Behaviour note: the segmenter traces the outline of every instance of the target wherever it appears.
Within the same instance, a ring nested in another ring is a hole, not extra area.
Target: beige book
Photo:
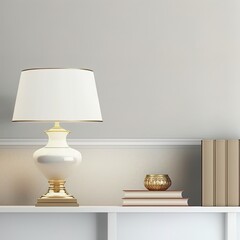
[[[182,198],[182,192],[184,191],[175,191],[171,190],[163,191],[158,191],[140,190],[123,190],[124,192],[124,198]]]
[[[227,206],[227,141],[225,140],[216,140],[216,206]]]
[[[228,164],[227,169],[227,177],[228,181],[227,185],[228,191],[228,199],[227,205],[230,206],[239,206],[239,159],[239,140],[228,140],[227,149]]]
[[[202,205],[205,206],[214,206],[215,204],[215,141],[213,140],[202,140]]]
[[[155,199],[157,198],[151,199],[145,199],[135,198],[137,199],[129,198],[123,198],[123,206],[188,206],[188,199],[184,198],[176,199]]]

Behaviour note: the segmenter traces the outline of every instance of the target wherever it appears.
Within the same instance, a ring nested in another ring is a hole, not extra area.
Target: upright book
[[[230,206],[239,206],[239,180],[239,140],[228,140],[227,147],[227,156],[228,160],[227,173],[227,187],[228,191],[227,200],[227,205]]]
[[[239,140],[203,140],[202,143],[202,206],[240,206],[240,175],[240,151]]]
[[[213,140],[202,140],[202,205],[205,206],[213,206],[216,204],[215,193],[215,187],[216,189],[215,180],[215,163],[216,165],[215,158],[215,141]]]
[[[227,141],[225,140],[216,140],[216,206],[227,206]]]

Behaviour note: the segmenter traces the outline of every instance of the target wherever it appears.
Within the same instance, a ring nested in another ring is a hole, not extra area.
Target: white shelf
[[[118,240],[118,219],[127,216],[132,213],[149,213],[148,218],[149,220],[152,216],[154,219],[155,213],[173,213],[177,214],[192,213],[203,213],[207,216],[201,215],[201,218],[209,216],[209,213],[213,213],[213,215],[220,216],[214,219],[220,219],[223,214],[225,221],[224,226],[225,240],[237,240],[237,214],[240,213],[240,207],[203,207],[199,206],[179,207],[133,207],[111,206],[91,206],[69,207],[46,207],[24,206],[0,206],[0,214],[16,214],[17,217],[20,214],[31,213],[37,213],[42,214],[38,216],[44,217],[43,213],[74,213],[78,214],[85,213],[91,213],[95,214],[100,213],[106,213],[107,217],[107,240]],[[35,215],[28,214],[32,217],[36,219]],[[127,213],[126,214],[120,214],[122,213]],[[18,228],[18,225],[15,226]]]
[[[69,207],[46,207],[24,206],[0,206],[0,213],[212,213],[236,213],[240,212],[240,207],[203,207],[199,206],[177,207],[133,207],[111,206],[91,206]]]

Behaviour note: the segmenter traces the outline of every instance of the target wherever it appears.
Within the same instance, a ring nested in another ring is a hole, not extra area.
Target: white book
[[[227,141],[225,140],[216,140],[216,206],[227,206]]]
[[[153,198],[155,199],[143,199],[137,198],[139,199],[127,198],[123,198],[123,206],[188,206],[188,199],[184,198],[176,199],[159,199]]]
[[[202,205],[205,206],[214,206],[215,204],[215,196],[216,185],[215,168],[215,141],[213,140],[202,140]]]
[[[124,198],[180,198],[184,197],[182,195],[183,191],[158,191],[140,190],[123,190],[124,192]]]
[[[239,159],[239,140],[228,140],[227,149],[227,153],[228,163],[227,169],[228,171],[227,176],[228,182],[227,180],[228,196],[228,206],[239,206]]]

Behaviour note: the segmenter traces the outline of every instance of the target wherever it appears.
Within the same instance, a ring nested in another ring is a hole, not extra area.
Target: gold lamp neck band
[[[71,132],[61,127],[60,122],[55,122],[54,125],[54,127],[46,131],[47,132],[69,132],[67,133]]]
[[[60,122],[55,122],[54,124],[54,128],[60,128]]]

